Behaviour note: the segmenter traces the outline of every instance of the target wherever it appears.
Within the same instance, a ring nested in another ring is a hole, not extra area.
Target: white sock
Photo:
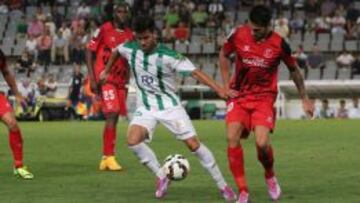
[[[149,147],[144,143],[143,142],[141,143],[136,145],[130,146],[129,147],[140,160],[140,162],[150,169],[158,178],[162,178],[166,177],[165,173],[160,166],[155,154],[150,147]]]
[[[216,183],[219,189],[223,189],[227,184],[220,170],[219,169],[218,165],[217,165],[214,157],[210,150],[204,145],[201,143],[199,148],[194,152],[192,153],[195,154],[197,156],[201,164],[210,174]]]

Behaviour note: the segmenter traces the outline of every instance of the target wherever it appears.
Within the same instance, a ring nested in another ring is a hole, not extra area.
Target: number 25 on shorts
[[[103,97],[105,101],[112,100],[116,99],[115,98],[115,95],[114,90],[110,89],[112,90],[107,90],[103,91]]]

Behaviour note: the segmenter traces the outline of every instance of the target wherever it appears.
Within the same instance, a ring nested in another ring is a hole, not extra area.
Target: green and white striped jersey
[[[176,106],[180,104],[180,100],[176,94],[177,90],[175,76],[176,78],[176,72],[193,72],[196,68],[190,60],[173,50],[168,48],[160,42],[153,52],[147,54],[142,51],[139,44],[135,41],[130,42],[127,42],[118,46],[117,49],[121,56],[127,59],[134,76],[137,88],[137,96],[138,104],[143,106],[148,110],[163,110],[167,108]]]

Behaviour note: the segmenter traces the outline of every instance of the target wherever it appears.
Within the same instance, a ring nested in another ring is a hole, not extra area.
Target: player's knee
[[[269,147],[269,143],[268,139],[264,138],[257,138],[256,141],[256,146],[260,149],[267,149],[268,145]]]
[[[142,129],[137,127],[131,126],[129,129],[127,138],[127,142],[128,146],[133,146],[139,144],[144,141],[145,137],[145,134]]]
[[[196,136],[194,136],[184,141],[187,146],[189,149],[189,150],[193,152],[197,150],[200,146],[200,142]]]
[[[14,119],[10,119],[7,123],[7,126],[10,131],[19,131],[19,127],[15,118]]]
[[[236,147],[240,145],[240,132],[239,134],[232,132],[234,133],[228,133],[227,138],[227,142],[230,147]]]

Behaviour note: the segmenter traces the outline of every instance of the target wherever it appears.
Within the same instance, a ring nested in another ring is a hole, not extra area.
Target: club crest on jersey
[[[242,49],[244,52],[248,52],[250,50],[250,46],[248,45],[244,45]]]
[[[273,52],[272,49],[269,48],[265,49],[265,50],[263,54],[265,58],[271,58],[273,56]]]

